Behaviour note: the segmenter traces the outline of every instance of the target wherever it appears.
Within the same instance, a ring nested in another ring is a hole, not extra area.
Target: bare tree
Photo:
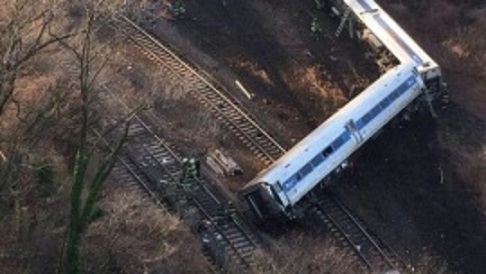
[[[127,132],[117,141],[115,147],[103,160],[95,170],[94,175],[90,178],[88,170],[94,154],[96,153],[97,145],[89,142],[89,135],[91,127],[93,100],[96,94],[95,89],[96,79],[103,68],[107,58],[98,63],[102,50],[95,51],[93,44],[93,33],[97,12],[92,6],[84,6],[86,26],[74,43],[60,42],[73,55],[78,67],[78,85],[74,88],[79,92],[80,104],[80,129],[76,156],[72,173],[72,179],[70,199],[69,228],[68,226],[67,246],[64,269],[66,273],[81,273],[80,256],[80,251],[83,236],[98,211],[96,206],[102,187],[115,163]]]
[[[72,173],[72,180],[70,190],[70,201],[69,224],[67,229],[66,252],[62,268],[65,273],[80,273],[82,268],[80,261],[80,252],[84,236],[89,226],[97,216],[99,210],[97,205],[102,188],[116,161],[128,131],[128,125],[125,125],[124,132],[116,138],[110,152],[94,167],[94,171],[90,172],[90,165],[92,168],[94,156],[100,151],[99,141],[105,135],[117,129],[124,121],[128,121],[130,117],[145,106],[140,107],[127,114],[128,119],[123,119],[93,140],[91,134],[94,130],[93,125],[97,122],[94,110],[98,96],[96,85],[99,76],[110,58],[109,49],[96,43],[94,37],[98,19],[105,15],[113,6],[106,6],[103,1],[92,1],[83,6],[84,14],[84,27],[77,37],[68,41],[59,40],[60,44],[72,54],[77,65],[78,77],[78,84],[72,87],[79,95],[80,104],[79,115],[80,129],[77,143],[76,156]]]
[[[45,1],[40,6],[37,0],[13,0],[2,4],[4,14],[2,14],[3,19],[0,23],[0,55],[1,59],[0,66],[0,115],[1,117],[8,103],[13,102],[16,81],[21,71],[26,65],[29,60],[50,45],[62,40],[69,38],[73,34],[66,34],[58,36],[53,36],[49,35],[54,19],[55,7],[56,1]]]
[[[0,154],[0,195],[5,182],[9,182],[4,189],[11,189],[11,185],[21,180],[27,161],[25,157],[36,142],[48,119],[55,116],[60,119],[58,109],[69,97],[69,106],[62,113],[68,115],[76,136],[76,155],[73,166],[70,190],[70,203],[69,222],[66,234],[66,250],[62,257],[62,271],[70,273],[81,273],[80,250],[85,232],[99,212],[97,205],[102,187],[114,164],[126,136],[126,132],[119,134],[111,151],[100,151],[99,138],[93,139],[91,133],[96,120],[97,94],[96,81],[108,59],[108,47],[99,45],[94,38],[99,19],[104,15],[109,15],[117,9],[120,1],[105,1],[101,0],[85,1],[67,1],[47,0],[40,3],[34,0],[13,0],[0,10],[0,85],[0,118],[11,118],[10,105],[17,105],[17,117],[24,105],[16,100],[16,94],[21,94],[16,85],[28,70],[32,60],[50,46],[60,46],[73,56],[76,82],[69,74],[67,85],[53,87],[52,91],[42,107],[35,111],[22,111],[22,121],[26,121],[23,125],[21,132],[6,142],[0,133],[0,144],[8,144],[8,152]],[[80,9],[79,20],[73,28],[63,20],[64,12],[57,11],[53,4],[61,4],[63,8],[75,6]],[[103,155],[103,160],[99,163],[95,163],[95,158],[99,155]],[[73,70],[73,65],[66,69]]]
[[[56,20],[55,0],[46,0],[40,5],[36,0],[14,0],[2,2],[0,10],[0,118],[2,124],[14,116],[4,115],[8,105],[15,104],[17,111],[17,119],[21,110],[21,104],[15,97],[17,90],[16,85],[17,81],[28,67],[31,60],[45,49],[59,41],[70,38],[73,34],[65,34],[54,37],[48,34],[53,30],[52,26]],[[17,193],[16,184],[20,179],[26,165],[24,159],[27,154],[28,148],[32,145],[29,133],[43,123],[39,123],[49,112],[50,105],[30,120],[31,124],[8,138],[4,128],[0,128],[0,152],[1,156],[0,163],[0,201],[10,204],[11,193]],[[4,192],[7,188],[10,194],[4,198]]]

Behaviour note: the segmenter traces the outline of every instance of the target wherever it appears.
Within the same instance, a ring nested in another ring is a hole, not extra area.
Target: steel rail
[[[115,26],[132,42],[150,57],[154,59],[164,68],[166,72],[186,83],[192,88],[190,92],[216,115],[218,119],[222,118],[226,121],[226,125],[237,135],[250,150],[263,160],[265,164],[269,164],[273,162],[286,152],[285,149],[234,102],[235,99],[231,99],[202,76],[192,67],[160,42],[128,18],[121,15],[118,22],[122,21],[126,23],[124,29],[119,24]],[[336,201],[338,207],[349,222],[354,223],[355,227],[363,233],[363,237],[368,240],[372,247],[384,258],[384,262],[392,268],[396,268],[392,261],[381,247],[351,213],[351,212]],[[353,251],[368,268],[372,269],[372,262],[368,260],[358,246],[345,231],[345,228],[339,225],[338,221],[325,211],[322,205],[319,205],[317,209],[322,213],[339,232]],[[250,129],[246,128],[244,124],[237,122],[242,119],[250,125]],[[394,256],[404,264],[405,264],[395,252]],[[262,136],[265,141],[257,139]],[[265,148],[269,143],[271,148]],[[387,247],[388,250],[394,252],[391,248]],[[258,132],[254,138],[255,130]],[[205,216],[211,217],[210,213]],[[376,240],[380,238],[375,235]],[[127,25],[132,30],[127,29]],[[384,246],[385,244],[380,240]]]
[[[357,220],[348,209],[343,206],[342,203],[331,197],[332,201],[348,216],[350,220],[352,220],[355,226],[359,228],[360,231],[385,260],[388,265],[394,269],[396,269],[397,268],[391,260],[390,258],[378,244],[362,225]]]
[[[258,243],[253,240],[257,237],[251,237],[250,232],[242,226],[236,218],[229,220],[224,220],[224,224],[227,228],[223,228],[219,216],[224,203],[207,187],[206,183],[196,178],[193,178],[200,190],[196,198],[190,190],[186,189],[186,193],[204,216],[212,222],[214,228],[224,239],[224,244],[233,252],[228,254],[230,259],[234,261],[246,270],[251,270],[251,263],[248,259],[248,254],[252,251],[247,251],[250,246],[252,250],[258,248]],[[178,184],[179,179],[175,176],[173,171],[169,170],[166,163],[162,163],[156,153],[160,155],[162,150],[166,152],[164,159],[168,159],[168,162],[177,165],[178,170],[182,170],[182,160],[175,151],[171,149],[168,143],[161,138],[135,113],[129,117],[137,123],[131,126],[135,129],[136,135],[132,136],[130,142],[125,144],[140,154],[131,160],[143,175],[145,170],[141,168],[139,160],[143,159],[144,162],[148,160],[147,156],[153,161],[145,164],[145,166],[157,167],[157,171],[167,174],[168,183],[173,185]],[[149,192],[151,196],[157,199],[157,197],[140,176],[121,158],[124,167],[128,169],[135,179],[139,183]],[[201,195],[209,198],[213,203],[213,210],[209,209],[202,203],[198,199]],[[130,112],[130,108],[107,87],[102,87],[108,92],[125,108]],[[158,149],[155,153],[154,144],[156,144]],[[234,231],[230,232],[231,229],[236,229],[237,235]],[[239,248],[234,242],[238,240]],[[158,184],[159,182],[152,182],[152,184]],[[153,140],[147,143],[147,139]],[[146,175],[148,181],[151,181]],[[128,157],[132,158],[129,153]],[[106,144],[108,142],[103,139]]]
[[[380,238],[375,235],[371,235],[358,218],[353,215],[349,208],[337,198],[333,197],[328,193],[325,193],[324,200],[314,202],[313,206],[319,213],[315,214],[321,219],[324,218],[328,220],[327,224],[335,228],[332,232],[340,240],[345,239],[345,245],[350,246],[354,252],[370,271],[383,270],[378,268],[382,268],[386,266],[391,269],[384,270],[409,270],[408,266],[395,251],[383,242]]]
[[[191,198],[192,202],[194,202],[202,213],[211,221],[214,227],[226,241],[228,245],[239,258],[242,263],[249,269],[251,265],[246,261],[241,252],[237,247],[233,245],[231,240],[228,237],[226,232],[218,224],[218,220],[215,220],[215,216],[208,211],[204,206],[195,199]],[[155,155],[145,147],[142,147],[158,165],[160,167],[173,179],[173,183],[177,185],[178,178],[175,178],[169,170],[162,164],[159,161]],[[206,186],[197,178],[193,178],[195,182],[197,182],[202,189],[210,196],[217,205],[221,206],[222,204]],[[251,243],[256,247],[249,237],[247,233],[243,231],[241,231],[243,235],[247,238],[247,240]],[[192,196],[189,190],[184,189],[187,196]]]
[[[316,204],[316,208],[322,214],[332,223],[333,227],[337,229],[342,237],[346,240],[346,242],[348,245],[365,265],[366,265],[369,270],[372,266],[370,261],[368,261],[364,255],[360,250],[356,244],[352,241],[350,237],[345,231],[335,218],[334,218],[329,214],[327,212],[324,208],[324,206],[320,204]]]
[[[163,206],[161,202],[153,192],[134,170],[129,165],[122,157],[118,156],[117,158],[122,165],[129,173],[135,180],[137,184],[141,185],[143,189],[148,192],[151,198],[159,207],[163,208]],[[93,130],[93,131],[103,143],[107,146],[109,150],[113,152],[115,150],[114,149],[105,138],[101,137],[103,136],[96,130]]]
[[[350,208],[341,200],[334,195],[332,196],[327,196],[331,199],[346,213],[367,236],[373,244],[383,258],[385,258],[387,264],[391,267],[395,269],[403,269],[408,270],[410,269],[409,265],[405,262],[397,252],[379,237],[375,233],[371,232],[366,229],[366,223],[360,219],[354,216]]]
[[[119,22],[125,22],[124,27],[119,23],[115,25],[128,39],[136,44],[141,49],[160,62],[157,62],[165,67],[169,72],[188,84],[191,88],[190,94],[192,94],[210,108],[214,115],[225,120],[226,126],[237,135],[250,150],[260,158],[267,165],[273,162],[287,151],[278,142],[251,117],[232,99],[217,88],[188,64],[169,49],[125,16],[120,16]]]

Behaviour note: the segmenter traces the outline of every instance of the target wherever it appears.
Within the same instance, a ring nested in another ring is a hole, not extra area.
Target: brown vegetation
[[[478,121],[473,118],[462,115],[458,118],[453,117],[448,121],[442,123],[438,135],[438,140],[441,148],[448,157],[444,157],[444,161],[447,166],[443,168],[451,169],[453,174],[456,174],[461,181],[465,183],[466,190],[476,193],[477,199],[483,206],[483,212],[486,212],[486,129],[477,126]]]
[[[339,274],[362,272],[363,270],[356,269],[355,258],[348,253],[345,253],[342,248],[338,248],[335,244],[330,241],[323,240],[316,242],[316,239],[308,236],[304,236],[299,233],[292,233],[277,241],[272,248],[269,254],[256,254],[257,260],[257,272],[260,273],[329,273]]]
[[[71,39],[83,24],[84,12],[81,4],[104,2],[104,11],[114,11],[122,1],[73,1],[51,0],[45,7],[32,0],[19,1],[3,1],[0,6],[0,150],[0,236],[0,270],[5,273],[36,272],[52,273],[59,269],[65,239],[68,216],[70,177],[79,127],[79,113],[78,72],[72,54],[57,42],[64,41],[73,47],[79,46],[79,41]],[[87,272],[103,272],[130,273],[146,271],[170,273],[205,272],[207,265],[199,250],[199,245],[186,226],[165,210],[158,207],[137,190],[112,183],[104,191],[99,205],[104,215],[88,228],[82,258]],[[422,5],[423,11],[416,14],[395,1],[387,1],[392,12],[445,69],[446,79],[451,85],[452,98],[470,111],[485,119],[486,97],[483,92],[486,76],[485,10],[467,9],[457,1],[435,0]],[[350,258],[328,243],[317,245],[313,239],[291,235],[277,243],[270,257],[261,253],[259,269],[262,273],[354,273]],[[486,208],[486,143],[484,130],[473,128],[478,124],[464,117],[444,123],[439,133],[441,148],[449,154],[446,164],[480,196]],[[107,54],[106,48],[99,48],[99,53],[111,56],[107,71],[100,74],[100,81],[108,84],[116,82],[125,91],[121,98],[169,109],[171,103],[182,100],[187,88],[181,85],[179,79],[166,79],[159,74],[133,73],[135,65],[116,55]],[[292,84],[313,88],[314,95],[334,98],[329,108],[338,107],[344,102],[343,95],[319,80],[321,75],[318,67],[308,67],[288,74],[290,79],[300,79]],[[179,115],[203,125],[198,135],[201,143],[220,134],[220,129],[205,112],[179,113],[174,111],[172,115]],[[241,61],[240,67],[255,73],[265,84],[272,85],[273,81],[260,65]],[[97,113],[117,113],[93,103],[90,118],[97,118]],[[179,132],[181,125],[171,125],[178,138],[189,136],[189,131]],[[170,125],[172,117],[161,117],[161,121]],[[109,35],[100,34],[97,38],[106,42]],[[436,28],[439,23],[451,28]],[[117,108],[116,104],[107,104],[108,108]],[[290,32],[281,37],[296,35]],[[195,107],[186,101],[188,108]],[[17,6],[25,2],[28,6]]]
[[[73,208],[71,182],[75,181],[69,174],[78,162],[73,161],[74,152],[89,134],[86,127],[98,122],[102,107],[96,99],[100,94],[96,79],[111,55],[107,43],[103,44],[87,36],[86,25],[95,21],[88,20],[87,12],[95,10],[97,14],[108,14],[119,8],[122,1],[81,1],[44,1],[41,6],[34,0],[3,2],[0,11],[0,55],[2,59],[0,66],[0,179],[0,231],[4,236],[0,241],[0,270],[7,273],[31,272],[52,273],[63,270],[69,271],[61,262],[71,247],[66,245],[67,231],[73,231],[72,226],[68,229],[68,210]],[[102,204],[107,207],[106,219],[102,217],[89,232],[81,257],[88,272],[110,271],[131,273],[135,270],[182,272],[206,267],[197,250],[198,245],[186,229],[165,211],[152,209],[147,201],[135,203],[144,199],[136,194],[108,193],[109,198],[129,203],[129,207],[116,207],[108,201]],[[83,227],[80,231],[81,238],[91,222],[93,212],[99,213],[97,190],[92,195],[84,190],[81,194],[81,218],[89,221],[77,223]],[[100,155],[89,164],[87,176],[81,180],[86,182],[95,176],[96,165],[102,163]],[[187,264],[185,260],[173,260],[182,256],[200,259],[193,260],[195,265]],[[104,240],[107,246],[100,246],[93,238]],[[133,215],[127,214],[125,210],[133,210]],[[145,218],[138,210],[148,213]],[[136,253],[127,251],[136,247]],[[120,248],[127,252],[121,255]],[[94,199],[90,206],[90,195]],[[117,214],[124,214],[124,220]],[[85,148],[92,146],[89,141]],[[99,187],[98,183],[90,186]]]
[[[107,268],[112,270],[109,272],[137,273],[145,271],[161,273],[185,273],[192,272],[205,273],[208,266],[198,247],[199,243],[182,221],[154,203],[144,192],[113,184],[105,190],[105,197],[101,202],[101,207],[105,215],[89,229],[87,236],[87,258],[94,271],[105,263]]]
[[[326,75],[323,68],[319,65],[310,65],[301,67],[293,68],[287,73],[289,74],[288,78],[294,80],[288,85],[293,89],[300,89],[307,90],[308,94],[306,100],[306,104],[309,108],[312,104],[314,108],[322,110],[327,116],[331,116],[337,110],[346,104],[350,98],[347,98],[340,88],[328,81],[324,81],[323,79],[330,79],[329,75]]]
[[[483,33],[486,26],[486,8],[479,9],[479,1],[457,1],[449,0],[415,1],[410,2],[420,2],[420,8],[416,8],[413,4],[405,2],[395,3],[398,1],[382,0],[384,5],[402,26],[410,33],[441,66],[444,70],[446,80],[450,85],[450,92],[453,100],[464,106],[468,110],[486,121],[486,96],[484,92],[484,87],[486,83],[486,38]]]
[[[461,114],[459,109],[455,109],[455,113],[451,114],[439,129],[439,139],[441,147],[451,155],[445,160],[465,184],[478,194],[486,211],[486,160],[484,152],[486,143],[480,124],[486,122],[486,95],[484,91],[486,84],[486,37],[484,33],[486,26],[486,7],[479,7],[480,1],[471,0],[467,1],[440,0],[428,1],[413,1],[405,3],[396,3],[396,1],[382,0],[385,6],[403,27],[411,33],[425,49],[443,68],[445,81],[449,84],[449,90],[452,100],[468,112],[480,118],[483,122],[478,121]]]

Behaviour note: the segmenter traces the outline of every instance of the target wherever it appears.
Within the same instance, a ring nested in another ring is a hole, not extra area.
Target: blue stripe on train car
[[[358,130],[362,129],[374,119],[378,115],[386,109],[396,100],[414,85],[417,83],[415,76],[411,76],[404,82],[393,91],[385,98],[382,100],[370,110],[366,113],[359,119],[355,123]]]
[[[305,165],[282,184],[285,194],[289,191],[316,168],[320,166],[330,155],[336,152],[347,142],[351,139],[350,133],[346,130],[330,143],[331,144],[318,153],[312,160]],[[357,129],[360,130],[370,122],[378,115],[387,108],[417,82],[416,77],[411,76],[387,96],[386,98],[382,100],[363,116],[355,122]]]

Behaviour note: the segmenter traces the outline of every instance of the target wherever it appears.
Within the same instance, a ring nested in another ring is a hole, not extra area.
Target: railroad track
[[[230,218],[222,216],[224,208],[229,200],[220,190],[202,179],[193,178],[188,186],[182,187],[179,182],[181,176],[183,156],[153,131],[154,130],[137,115],[132,115],[128,132],[129,139],[124,146],[118,162],[112,173],[118,180],[128,185],[134,186],[141,185],[157,203],[164,204],[181,213],[186,209],[195,207],[199,212],[199,217],[212,225],[203,231],[201,231],[210,242],[206,245],[205,254],[211,257],[213,262],[226,271],[230,267],[231,272],[248,272],[255,263],[253,255],[254,251],[261,246],[260,239],[254,231],[244,223],[238,214]],[[112,96],[114,100],[118,100],[122,103],[119,99]]]
[[[267,165],[271,164],[287,151],[251,117],[245,113],[236,101],[224,93],[198,73],[196,69],[181,59],[168,48],[162,44],[126,17],[120,16],[116,22],[115,27],[120,31],[147,56],[159,64],[162,71],[170,77],[175,77],[186,86],[190,93],[205,106],[237,136],[241,139],[246,146]],[[350,210],[337,200],[327,196],[309,208],[308,214],[313,215],[326,224],[336,237],[341,240],[347,248],[352,250],[368,270],[403,270],[407,267],[396,253],[376,236],[367,231],[363,223],[353,216]],[[247,270],[252,263],[249,255],[252,249],[249,236],[245,236],[243,232],[239,232],[242,222],[222,223],[214,234],[215,238],[223,238],[228,245],[224,248],[235,257],[237,262]],[[200,185],[191,191],[191,198],[202,211],[207,218],[218,224],[218,213],[221,209],[221,202],[211,195],[201,182],[196,182]],[[158,156],[156,151],[151,152],[147,147],[139,146],[131,155],[138,155],[134,162],[143,162],[145,166],[141,175],[150,173],[149,169],[157,169],[163,160]],[[247,243],[238,244],[238,240],[231,240],[231,233],[227,234],[218,231],[236,231],[236,239],[247,238]],[[239,252],[235,246],[242,246],[245,251]],[[166,178],[172,178],[172,185],[177,174]],[[177,160],[178,164],[180,169],[180,160]]]
[[[141,28],[125,16],[119,16],[114,24],[115,28],[125,35],[125,37],[135,45],[148,57],[159,64],[162,71],[172,78],[177,78],[188,91],[192,95],[203,105],[209,109],[216,118],[220,121],[230,130],[267,166],[284,154],[286,150],[252,117],[243,110],[237,101],[222,91],[198,72],[198,70],[180,58],[172,51]]]
[[[354,215],[348,207],[331,192],[326,192],[314,201],[308,212],[312,216],[323,222],[339,242],[344,246],[352,251],[359,261],[361,261],[368,271],[382,273],[390,271],[406,272],[410,271],[409,267],[393,249],[368,229],[365,223]]]

